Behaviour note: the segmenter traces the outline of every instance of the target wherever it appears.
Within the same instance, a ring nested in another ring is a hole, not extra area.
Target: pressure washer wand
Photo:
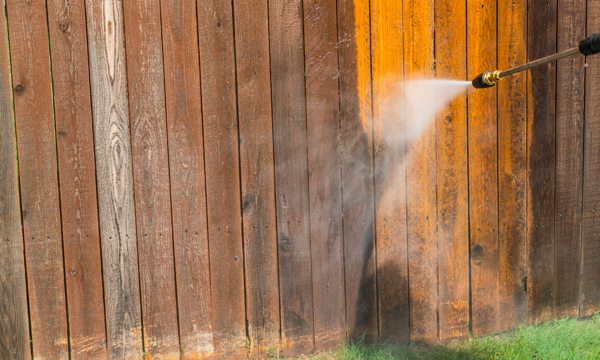
[[[504,71],[497,70],[493,71],[486,71],[473,79],[471,84],[478,89],[482,89],[492,87],[504,77],[548,63],[567,57],[577,54],[592,55],[600,53],[600,33],[594,34],[581,41],[578,46],[553,55],[548,56]]]

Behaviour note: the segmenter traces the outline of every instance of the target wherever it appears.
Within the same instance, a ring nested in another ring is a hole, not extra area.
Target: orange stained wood
[[[438,339],[437,313],[438,298],[437,255],[436,169],[435,126],[431,125],[419,136],[406,141],[406,156],[408,160],[406,166],[407,188],[407,219],[409,280],[411,340],[419,340],[432,343]],[[434,74],[434,0],[405,0],[403,4],[404,28],[404,82],[418,80],[424,78],[432,78]],[[412,115],[405,111],[406,124],[411,121]]]
[[[69,345],[64,277],[60,205],[58,184],[53,105],[48,41],[46,3],[38,0],[29,2],[11,2],[7,3],[8,26],[11,47],[10,52],[11,57],[15,115],[21,195],[21,204],[29,297],[31,332],[33,344],[33,356],[38,359],[69,359]]]
[[[466,275],[469,271],[468,175],[467,158],[467,100],[466,91],[453,101],[436,117],[437,177],[438,259],[439,279],[439,337],[442,342],[465,337],[469,331],[469,280]],[[467,44],[466,1],[440,0],[435,3],[436,49],[436,77],[442,79],[451,79],[464,80],[467,76]]]
[[[526,150],[527,73],[523,72],[503,79],[498,85],[498,164],[499,226],[498,230],[499,288],[501,322],[500,331],[507,331],[527,321],[527,299],[526,278],[527,274],[526,241],[526,173],[527,169]],[[498,68],[505,69],[525,63],[527,59],[527,0],[503,0],[498,3]]]
[[[409,339],[408,266],[406,220],[406,187],[404,126],[402,113],[403,108],[398,106],[403,82],[403,22],[402,1],[379,0],[371,2],[371,35],[373,90],[374,175],[375,201],[375,230],[377,241],[377,287],[379,330],[380,341],[389,341],[393,343],[408,343]]]
[[[377,342],[378,326],[376,294],[376,282],[374,230],[373,182],[371,85],[369,1],[361,0],[339,0],[338,7],[339,69],[340,73],[340,119],[341,123],[343,212],[346,306],[347,325],[350,337],[355,340],[364,335],[367,342]]]

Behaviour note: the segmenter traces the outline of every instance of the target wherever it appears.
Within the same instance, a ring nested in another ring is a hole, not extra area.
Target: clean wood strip
[[[498,237],[500,314],[501,318],[500,331],[510,330],[527,321],[527,302],[526,279],[527,274],[526,241],[526,182],[527,170],[526,149],[527,73],[523,72],[503,79],[498,85],[498,160],[499,222]],[[527,0],[503,0],[498,2],[498,69],[505,69],[525,63],[527,59]]]
[[[470,239],[472,323],[473,334],[477,336],[498,332],[500,328],[499,297],[498,230],[497,130],[497,87],[470,92],[468,100],[469,199]],[[469,0],[467,4],[468,19],[467,36],[468,80],[473,78],[486,70],[495,70],[497,66],[497,42],[496,21],[497,4],[484,0]]]
[[[277,218],[277,226],[279,250],[279,278],[283,355],[294,355],[312,353],[314,349],[313,316],[313,306],[309,204],[308,163],[305,82],[304,72],[303,11],[302,0],[280,0],[269,2],[271,73],[273,112],[273,123]]]
[[[339,114],[338,58],[336,0],[303,0],[307,123],[308,168],[311,246],[315,348],[324,351],[336,347],[344,342],[346,335],[346,323],[344,279],[342,216],[341,172]]]
[[[581,273],[581,238],[583,175],[583,144],[585,72],[585,55],[576,55],[558,61],[557,66],[556,131],[556,186],[554,220],[555,224],[555,302],[555,317],[579,316],[579,296]],[[585,37],[586,0],[558,0],[558,25],[557,52],[563,51],[578,45],[579,41]]]
[[[436,194],[436,168],[435,127],[432,123],[417,138],[407,139],[406,152],[408,161],[406,165],[407,177],[407,222],[408,246],[411,340],[419,340],[431,343],[436,342],[438,337],[437,317],[438,290],[436,233],[437,229]],[[405,0],[403,4],[404,26],[404,74],[405,82],[434,77],[434,0]],[[412,119],[408,111],[404,114],[407,125]]]
[[[31,359],[31,353],[29,341],[29,327],[23,251],[23,237],[22,233],[16,148],[15,143],[15,129],[13,125],[13,108],[8,39],[6,29],[6,18],[3,12],[0,18],[0,161],[1,166],[0,171],[0,213],[0,305],[0,349],[0,358],[7,359],[27,360]]]
[[[162,359],[179,359],[179,340],[177,318],[170,197],[169,172],[162,51],[160,5],[159,0],[129,0],[123,2],[126,44],[128,85],[132,147],[132,158],[136,213],[136,227],[138,235],[140,282],[145,352],[153,358]]]
[[[69,359],[69,343],[67,325],[59,196],[51,77],[45,2],[37,0],[29,2],[10,1],[7,5],[14,98],[21,193],[23,226],[27,267],[27,280],[29,293],[33,354],[36,359]]]
[[[342,173],[344,253],[347,326],[349,330],[349,337],[355,340],[364,335],[366,343],[377,342],[378,334],[376,283],[376,257],[373,226],[374,222],[372,131],[370,41],[369,0],[338,0],[338,15],[339,66],[340,76],[340,108],[342,151]]]
[[[403,117],[398,115],[404,110],[398,104],[403,95],[400,91],[403,81],[403,20],[402,1],[375,0],[371,2],[371,45],[373,88],[374,181],[375,197],[375,229],[377,241],[377,289],[379,328],[380,342],[400,343],[407,344],[409,340],[408,265],[407,250],[406,205],[406,164]]]
[[[52,69],[58,153],[58,165],[60,176],[60,188],[62,223],[64,242],[66,277],[71,354],[79,359],[106,359],[107,357],[100,246],[92,122],[92,117],[85,16],[85,6],[84,2],[47,0],[50,41],[52,52]]]
[[[268,349],[279,345],[280,329],[276,220],[273,152],[273,140],[270,85],[268,3],[262,0],[234,0],[234,18],[238,105],[242,209],[246,286],[246,307],[248,334],[251,344],[251,357],[263,358]],[[302,343],[305,335],[312,339],[312,331],[306,333],[296,328],[296,324],[285,321],[282,325],[284,355],[294,355],[311,351],[311,346],[306,350],[293,342]],[[294,343],[288,351],[289,342]],[[284,313],[285,320],[289,314]],[[308,324],[313,321],[309,317]],[[310,307],[310,301],[306,306]]]
[[[555,167],[556,163],[555,152],[555,132],[556,62],[530,69],[528,76],[527,113],[527,146],[528,150],[527,177],[527,283],[529,323],[539,323],[550,320],[554,317],[554,231]],[[528,60],[534,60],[556,53],[557,0],[541,1],[529,0],[528,11]]]
[[[104,283],[105,307],[108,353],[110,359],[142,358],[142,340],[140,300],[132,178],[129,122],[123,25],[123,13],[120,0],[103,0],[101,1],[86,1],[91,93],[92,97],[96,164]]]
[[[162,32],[164,57],[166,104],[169,151],[173,226],[180,336],[184,359],[196,359],[211,355],[214,351],[212,324],[211,301],[205,185],[199,58],[196,7],[196,1],[192,0],[161,1]]]
[[[591,316],[600,309],[600,241],[600,209],[598,205],[600,201],[600,58],[591,56],[584,59],[587,64],[585,76],[585,111],[583,193],[582,236],[582,264],[580,304],[580,316]],[[600,32],[600,2],[591,1],[587,3],[587,35]]]
[[[439,279],[439,337],[442,342],[464,338],[469,333],[469,279],[467,275],[469,270],[469,190],[467,152],[467,100],[466,91],[463,95],[452,101],[446,109],[436,117],[437,176],[438,259]],[[436,77],[440,79],[451,79],[464,80],[467,76],[467,13],[466,2],[462,0],[437,0],[435,4],[436,49]]]
[[[238,137],[235,66],[234,52],[232,3],[214,0],[197,1],[202,91],[203,123],[205,139],[205,160],[208,228],[211,271],[211,284],[213,323],[213,331],[215,335],[215,353],[219,356],[235,359],[246,358],[246,337],[242,235],[238,147]]]

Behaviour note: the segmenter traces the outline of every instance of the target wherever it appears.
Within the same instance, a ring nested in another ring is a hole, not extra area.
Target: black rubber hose
[[[479,89],[483,89],[492,87],[496,84],[488,85],[484,80],[484,75],[488,73],[490,73],[492,72],[488,70],[474,78],[472,81],[472,84],[474,88]]]
[[[585,39],[580,42],[579,45],[579,50],[582,54],[587,55],[592,55],[600,53],[600,33],[596,34],[594,34],[589,36]]]

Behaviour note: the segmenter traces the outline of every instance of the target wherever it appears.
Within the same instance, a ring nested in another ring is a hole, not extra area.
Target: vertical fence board
[[[503,79],[498,85],[498,161],[499,221],[498,237],[499,247],[499,289],[501,322],[500,331],[506,331],[527,322],[527,294],[525,285],[527,273],[526,242],[526,178],[527,174],[526,149],[527,73],[523,72]],[[527,39],[527,0],[503,0],[498,2],[498,68],[505,69],[526,63]]]
[[[579,316],[579,295],[581,267],[581,244],[583,145],[583,137],[585,73],[584,69],[585,57],[580,54],[565,59],[559,60],[557,66],[556,131],[556,186],[554,219],[555,223],[555,298],[555,317]],[[558,0],[558,24],[557,51],[563,51],[578,45],[579,41],[585,37],[586,5],[585,0]]]
[[[580,306],[580,316],[589,316],[600,310],[600,183],[600,57],[595,56],[586,57],[585,84],[585,112],[584,149],[583,194],[582,237],[582,248],[583,252],[582,263]],[[587,35],[600,32],[600,2],[589,0],[587,4]]]
[[[338,29],[340,85],[340,115],[341,123],[343,216],[345,281],[347,326],[350,338],[355,340],[364,335],[366,342],[378,342],[378,330],[376,282],[376,256],[374,240],[374,222],[372,138],[372,98],[370,56],[370,25],[369,0],[338,0]]]
[[[78,359],[107,359],[100,247],[93,135],[85,15],[85,5],[82,1],[47,1],[52,67],[58,154],[58,162],[63,236],[64,244],[69,326],[71,343],[71,357]]]
[[[286,356],[312,352],[314,348],[313,309],[310,228],[308,188],[308,159],[306,129],[306,105],[304,67],[303,10],[301,0],[290,1],[269,1],[270,42],[273,113],[274,150],[276,184],[277,221],[279,252],[279,275],[283,349]]]
[[[180,340],[184,359],[196,359],[213,354],[214,349],[212,322],[208,238],[207,229],[203,140],[202,124],[199,57],[196,9],[196,1],[192,0],[161,1],[162,26],[165,78],[165,88],[169,150],[174,246],[177,288],[177,300],[179,319]]]
[[[7,7],[9,27],[17,139],[20,158],[19,164],[25,249],[34,357],[38,359],[68,359],[68,334],[66,313],[61,224],[54,127],[51,78],[45,2],[39,0],[30,2],[9,2]]]
[[[528,74],[527,128],[528,158],[527,199],[527,258],[527,283],[529,323],[538,323],[550,320],[554,315],[554,232],[555,160],[555,134],[556,62],[530,70]],[[533,60],[556,53],[556,43],[557,0],[545,2],[530,0],[528,10],[528,60]]]
[[[312,275],[314,318],[315,348],[321,350],[334,348],[345,340],[346,332],[343,250],[341,174],[339,115],[338,57],[336,0],[303,0],[307,123],[308,169],[310,216]]]
[[[483,335],[499,331],[500,318],[499,309],[498,245],[497,148],[497,87],[472,92],[468,98],[469,131],[468,135],[469,159],[469,205],[470,227],[471,287],[472,299],[472,329],[474,335]],[[483,0],[468,0],[468,78],[471,79],[486,70],[495,70],[497,66],[497,47],[496,4]]]
[[[141,296],[145,351],[153,358],[163,359],[172,359],[179,358],[179,342],[177,318],[170,197],[169,166],[168,155],[161,33],[160,5],[159,1],[130,1],[123,1],[125,16],[125,28],[132,150],[132,158],[138,240]]]
[[[90,79],[93,113],[96,165],[104,284],[106,327],[109,358],[114,359],[140,358],[142,354],[141,316],[134,208],[133,197],[129,119],[123,25],[123,12],[120,1],[114,0],[92,1],[87,0],[86,5],[87,27],[90,70]]]
[[[467,275],[469,271],[469,208],[467,146],[467,100],[466,91],[463,95],[454,100],[445,111],[437,115],[436,121],[437,173],[438,264],[439,280],[439,339],[444,342],[465,337],[469,331],[469,279]],[[436,78],[441,79],[455,79],[464,80],[467,75],[467,64],[466,60],[467,50],[467,13],[466,2],[462,0],[442,0],[435,3],[436,49]]]
[[[202,93],[203,123],[205,139],[205,160],[208,228],[211,271],[211,285],[214,341],[216,355],[233,358],[246,358],[245,341],[246,337],[243,260],[238,146],[238,135],[233,38],[233,22],[231,2],[211,1],[197,1]]]
[[[262,0],[234,0],[236,70],[237,74],[238,109],[240,139],[241,185],[246,286],[246,307],[248,334],[251,344],[251,351],[256,343],[256,351],[250,353],[254,357],[264,357],[266,349],[279,345],[279,302],[275,197],[272,119],[271,108],[269,48],[268,3]],[[282,327],[284,352],[288,355],[295,355],[307,350],[304,346],[304,337],[312,338],[311,328],[288,320],[289,313],[284,313]],[[306,322],[310,325],[311,319],[307,317]]]
[[[435,126],[430,125],[417,137],[407,139],[406,149],[407,163],[407,217],[409,280],[411,340],[419,340],[431,343],[437,341],[438,335],[437,314],[438,294],[437,257],[436,234],[437,230]],[[434,0],[405,0],[403,4],[404,26],[404,68],[405,82],[426,78],[432,78],[434,74]],[[406,110],[405,115],[407,125],[411,120],[411,114]]]
[[[17,158],[14,134],[12,92],[10,72],[10,64],[8,44],[7,24],[4,11],[0,17],[0,165],[0,224],[0,358],[7,359],[27,360],[31,359],[31,355],[29,339],[29,329],[23,248],[23,237],[21,227],[21,221]]]
[[[374,189],[375,197],[375,227],[377,254],[377,293],[380,342],[408,343],[409,339],[408,268],[406,221],[406,183],[404,125],[401,113],[403,109],[398,102],[401,96],[401,89],[403,78],[403,24],[402,1],[391,2],[384,0],[379,0],[371,2],[371,37],[373,92]]]

